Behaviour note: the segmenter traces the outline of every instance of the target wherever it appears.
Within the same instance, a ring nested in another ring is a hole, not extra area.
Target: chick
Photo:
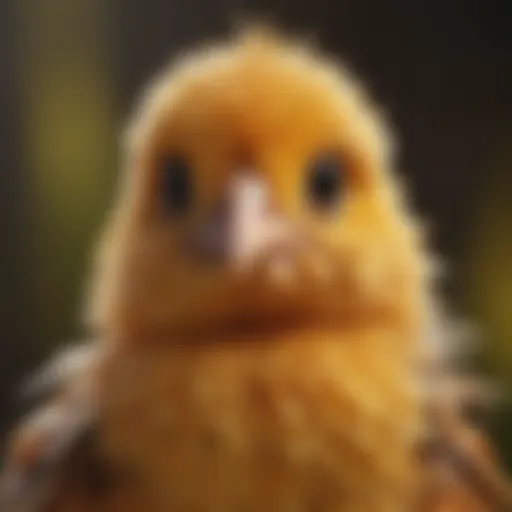
[[[119,193],[98,252],[87,311],[93,342],[78,366],[53,391],[53,400],[15,432],[4,473],[4,510],[209,511],[355,511],[367,512],[419,510],[429,474],[418,450],[432,421],[423,392],[424,332],[430,321],[432,290],[428,259],[417,224],[404,201],[393,168],[392,146],[384,120],[350,73],[313,50],[263,29],[251,29],[224,43],[193,54],[167,70],[150,87],[128,131],[125,166]],[[460,493],[430,491],[430,510],[473,510],[466,504],[456,505]]]

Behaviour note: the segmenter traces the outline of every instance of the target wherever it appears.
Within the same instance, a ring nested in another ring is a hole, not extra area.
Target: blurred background
[[[512,396],[512,0],[277,0],[271,1],[167,0],[0,0],[0,319],[2,327],[0,361],[0,433],[4,432],[21,407],[16,395],[19,380],[59,344],[82,334],[79,311],[91,248],[107,208],[116,179],[119,134],[142,85],[171,56],[191,45],[225,34],[236,19],[256,15],[269,19],[300,35],[313,36],[332,54],[346,58],[364,79],[374,96],[389,109],[401,144],[401,171],[406,176],[415,206],[434,226],[432,245],[448,259],[452,271],[445,291],[456,310],[480,323],[487,346],[478,356],[477,364],[504,385],[506,397]],[[512,409],[505,400],[490,423],[508,462],[512,467]]]

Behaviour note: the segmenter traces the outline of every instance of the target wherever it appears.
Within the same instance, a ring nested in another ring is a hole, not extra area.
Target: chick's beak
[[[285,238],[288,230],[283,220],[272,210],[268,186],[262,179],[248,172],[235,174],[228,184],[226,194],[192,238],[192,255],[199,260],[228,266],[237,269],[244,269],[254,263],[268,248],[279,240]]]

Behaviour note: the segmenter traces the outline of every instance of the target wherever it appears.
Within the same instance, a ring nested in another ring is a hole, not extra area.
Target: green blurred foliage
[[[22,32],[22,72],[26,166],[32,174],[30,182],[34,208],[33,213],[35,238],[33,246],[38,256],[34,276],[37,318],[42,340],[61,340],[77,330],[77,314],[84,277],[96,233],[107,204],[115,175],[117,145],[115,96],[113,92],[113,78],[109,64],[109,27],[104,21],[108,13],[102,0],[73,1],[53,0],[37,3],[27,0],[19,4]]]
[[[498,157],[495,164],[490,166],[489,179],[486,189],[481,191],[481,202],[474,216],[474,226],[470,233],[468,244],[467,273],[468,289],[467,300],[474,317],[479,320],[483,335],[485,360],[493,376],[501,387],[502,401],[497,412],[494,427],[506,454],[507,461],[512,469],[512,282],[512,151],[507,147]]]

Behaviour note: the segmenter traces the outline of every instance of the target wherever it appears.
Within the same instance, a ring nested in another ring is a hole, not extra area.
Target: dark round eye
[[[189,166],[183,158],[171,157],[164,161],[162,169],[162,197],[166,213],[174,217],[183,216],[188,210],[192,201],[192,184]]]
[[[315,208],[326,210],[332,208],[340,202],[343,187],[342,164],[340,156],[336,154],[323,154],[316,158],[310,166],[307,172],[307,184],[306,182],[308,200]]]

